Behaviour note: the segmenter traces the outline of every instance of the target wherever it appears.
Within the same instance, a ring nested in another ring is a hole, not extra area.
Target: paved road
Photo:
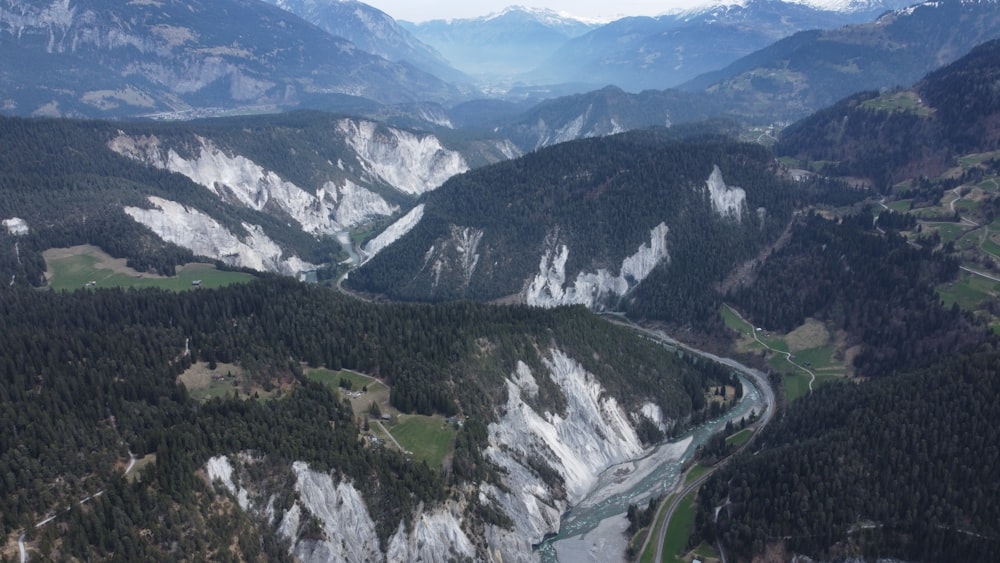
[[[662,343],[698,355],[715,362],[728,366],[749,378],[761,394],[765,407],[759,415],[757,429],[752,437],[730,456],[718,463],[697,479],[683,488],[680,494],[673,497],[660,528],[655,531],[657,546],[654,562],[661,562],[663,544],[671,518],[685,496],[698,487],[716,471],[730,461],[732,457],[749,446],[760,432],[772,419],[775,411],[776,399],[765,374],[759,370],[744,365],[734,359],[722,357],[694,348],[676,340],[659,330],[652,330],[638,326],[619,316],[605,316],[610,320],[637,330]],[[652,530],[639,553],[643,553],[654,534]]]
[[[704,474],[696,479],[686,486],[674,497],[667,509],[665,517],[656,535],[656,549],[653,561],[658,562],[663,561],[663,547],[669,526],[669,523],[677,509],[690,493],[699,487],[718,469],[724,465],[724,462],[720,462]],[[652,535],[647,536],[647,543]],[[645,552],[645,545],[642,551]]]

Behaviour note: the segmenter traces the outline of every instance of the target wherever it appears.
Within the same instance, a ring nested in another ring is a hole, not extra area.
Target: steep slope
[[[881,189],[918,176],[935,177],[954,165],[956,156],[972,153],[984,153],[996,150],[1000,144],[1000,101],[993,86],[1000,77],[1000,41],[992,41],[979,46],[963,58],[928,75],[910,89],[878,93],[870,92],[850,97],[785,129],[775,148],[777,154],[799,159],[828,162],[824,173],[868,178]]]
[[[814,560],[887,559],[934,561],[992,559],[998,544],[997,418],[996,336],[983,322],[956,307],[944,307],[933,287],[958,272],[958,261],[913,246],[898,234],[877,232],[868,213],[833,222],[814,215],[803,218],[787,246],[771,255],[761,266],[752,288],[738,299],[755,324],[767,328],[796,325],[805,317],[816,318],[844,334],[848,345],[856,348],[852,363],[863,382],[821,385],[793,403],[744,455],[715,474],[700,491],[699,541],[721,542],[730,558],[747,561],[779,552],[785,561],[804,555]]]
[[[531,561],[531,545],[556,528],[561,514],[609,463],[637,455],[650,443],[705,416],[707,386],[732,382],[727,370],[677,354],[578,308],[551,311],[522,307],[493,307],[464,303],[428,307],[364,303],[323,288],[273,277],[222,289],[184,292],[144,291],[39,292],[28,288],[6,288],[0,304],[5,330],[0,332],[3,406],[0,458],[3,537],[23,528],[33,551],[54,559],[76,557],[166,560],[183,556],[216,561],[228,554],[241,559],[380,561],[469,559]],[[379,377],[379,385],[391,391],[382,406],[396,417],[420,413],[454,443],[441,466],[411,460],[395,448],[374,442],[363,418],[337,390],[312,380],[308,364],[361,371]],[[206,398],[188,373],[209,370],[239,371],[238,385],[222,397]],[[118,461],[155,454],[138,481],[123,479]],[[465,414],[461,428],[444,427],[444,415]],[[90,494],[84,510],[61,510]],[[35,527],[53,510],[54,522]],[[118,526],[99,525],[113,516]]]
[[[566,143],[457,177],[422,199],[422,218],[404,235],[350,275],[348,285],[356,289],[387,294],[395,298],[431,300],[466,298],[488,300],[506,298],[537,305],[582,304],[596,309],[627,310],[644,317],[693,322],[707,305],[702,290],[697,298],[683,297],[695,286],[704,287],[781,231],[790,213],[789,187],[777,178],[764,148],[723,142],[688,143],[672,141],[664,129]]]
[[[1000,3],[991,0],[979,1],[950,0],[939,2],[929,2],[887,13],[870,24],[848,26],[834,30],[801,32],[737,61],[720,71],[705,74],[681,86],[683,90],[709,93],[733,113],[772,119],[800,118],[855,92],[910,85],[926,73],[961,57],[978,44],[1000,36]]]
[[[370,98],[382,102],[450,99],[458,94],[451,86],[411,66],[398,64],[362,51],[348,41],[333,36],[278,8],[253,0],[136,2],[111,4],[89,0],[70,1],[4,0],[0,5],[0,42],[6,55],[0,63],[0,72],[4,77],[0,96],[5,114],[78,116],[193,115],[243,108],[279,108],[339,95]]]
[[[17,268],[22,282],[41,283],[37,253],[50,247],[89,243],[135,261],[140,271],[151,267],[172,273],[175,262],[154,259],[163,243],[149,243],[152,235],[197,254],[233,266],[293,275],[339,260],[341,244],[349,244],[348,233],[384,221],[425,192],[469,168],[466,158],[478,163],[503,160],[511,153],[508,145],[466,138],[450,148],[434,135],[390,127],[367,120],[310,112],[176,124],[126,124],[122,123],[2,120],[6,140],[2,157],[7,184],[0,200],[0,216],[21,218],[30,228],[19,249],[26,263]],[[83,237],[77,224],[94,224]],[[109,222],[103,233],[94,220]]]
[[[468,82],[469,78],[449,65],[442,55],[416,38],[405,29],[397,24],[391,16],[367,4],[351,0],[330,1],[322,0],[267,0],[272,4],[297,15],[335,36],[346,39],[362,50],[395,62],[406,62],[428,73],[452,82]]]

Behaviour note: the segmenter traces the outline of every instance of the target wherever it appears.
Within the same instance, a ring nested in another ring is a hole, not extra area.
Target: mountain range
[[[463,84],[471,82],[470,78],[454,68],[439,52],[416,38],[387,14],[365,3],[354,1],[297,0],[270,0],[272,4],[299,16],[334,36],[349,40],[359,49],[394,62],[410,64],[428,73],[453,83]]]
[[[692,508],[684,559],[714,553],[727,560],[991,560],[1000,538],[1000,378],[1000,292],[994,272],[1000,267],[1000,2],[943,0],[902,8],[858,0],[834,9],[761,1],[594,26],[536,10],[510,9],[488,18],[432,23],[492,41],[517,42],[485,79],[421,39],[418,29],[357,2],[0,0],[0,130],[0,535],[2,560],[535,561],[555,543],[559,559],[641,560],[638,539],[656,536],[656,495],[681,482],[700,490],[674,498]],[[527,75],[544,49],[565,74]],[[707,72],[672,90],[642,80],[687,80],[695,66]],[[768,45],[725,63],[758,40]],[[594,515],[595,530],[576,527]]]
[[[0,4],[0,44],[5,54],[0,64],[4,87],[1,94],[3,111],[21,115],[114,117],[144,115],[196,116],[205,112],[266,111],[335,99],[339,96],[362,97],[381,102],[455,99],[460,93],[455,87],[410,65],[395,63],[361,50],[346,40],[331,35],[278,8],[253,0],[191,1],[169,0],[164,2],[111,4],[86,0],[45,3],[4,0]]]
[[[707,73],[680,86],[685,91],[710,93],[734,113],[772,118],[795,119],[827,106],[855,92],[911,85],[927,73],[962,56],[978,44],[1000,36],[1000,4],[991,0],[975,1],[928,2],[883,14],[873,22],[824,31],[816,30],[801,32],[745,57],[718,71]]]
[[[995,40],[978,46],[962,59],[933,72],[909,88],[856,94],[789,127],[774,148],[778,155],[831,164],[822,171],[836,176],[846,171],[857,177],[865,177],[874,185],[884,189],[904,181],[924,177],[937,177],[953,166],[956,156],[972,153],[988,153],[996,149],[1000,140],[996,125],[1000,111],[1000,101],[994,91],[985,85],[1000,79],[999,57],[1000,43]]]
[[[545,83],[563,82],[587,85],[592,89],[612,84],[630,92],[674,87],[704,73],[708,69],[717,69],[797,32],[812,29],[835,29],[845,25],[866,22],[886,10],[906,6],[907,2],[883,2],[863,10],[837,11],[775,0],[752,0],[742,4],[720,5],[656,17],[634,17],[617,20],[568,41],[522,79]]]

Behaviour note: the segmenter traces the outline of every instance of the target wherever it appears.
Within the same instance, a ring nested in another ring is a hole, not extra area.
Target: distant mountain
[[[429,300],[469,299],[517,301],[539,306],[582,304],[595,309],[627,311],[639,317],[694,323],[710,322],[718,308],[705,288],[720,280],[733,267],[779,235],[790,215],[792,189],[777,176],[769,151],[759,146],[720,141],[684,142],[674,140],[675,132],[659,129],[559,144],[513,160],[481,168],[451,179],[434,192],[421,198],[417,207],[386,232],[393,238],[365,247],[366,254],[377,253],[364,266],[352,272],[346,283],[354,289],[385,294],[396,299]]]
[[[974,1],[945,0],[919,4],[910,8],[888,12],[871,23],[824,31],[813,30],[801,32],[745,57],[721,70],[703,75],[681,86],[685,91],[710,93],[720,104],[727,105],[732,113],[769,119],[797,119],[856,92],[910,85],[927,73],[962,56],[979,43],[1000,37],[1000,3],[992,0]]]
[[[868,21],[889,8],[909,5],[905,0],[878,3],[876,7],[846,11],[838,11],[778,0],[750,0],[742,4],[720,5],[656,17],[625,18],[605,25],[569,41],[524,78],[534,81],[585,83],[597,88],[611,83],[631,92],[672,87],[713,69],[717,69],[789,35],[808,29],[828,29]]]
[[[416,23],[402,21],[398,22],[422,41],[437,49],[455,67],[471,75],[490,79],[500,76],[507,77],[528,71],[551,54],[568,40],[594,29],[597,25],[561,16],[550,10],[542,10],[515,6],[487,16],[468,19],[438,20]]]
[[[402,27],[389,15],[367,4],[351,0],[265,0],[275,5],[299,16],[335,36],[349,40],[362,50],[395,62],[405,62],[445,80],[455,82],[469,82],[470,78],[449,65],[442,55],[431,47],[423,43]]]
[[[344,39],[333,36],[280,9],[254,0],[179,1],[111,3],[85,0],[49,3],[38,0],[0,0],[0,47],[5,55],[0,60],[0,108],[6,114],[66,116],[127,116],[169,113],[192,116],[223,111],[285,108],[343,95],[368,98],[384,103],[453,99],[459,95],[455,88],[410,65],[395,63],[365,52]]]
[[[608,87],[588,93],[566,96],[542,102],[525,112],[504,120],[494,126],[494,130],[526,151],[576,139],[609,135],[631,130],[655,126],[668,126],[703,120],[723,113],[722,108],[713,105],[708,97],[672,90],[657,91],[651,90],[636,94],[629,94],[616,87]]]
[[[978,47],[961,59],[930,74],[910,89],[882,93],[868,92],[854,95],[785,129],[775,147],[776,153],[794,158],[829,162],[824,172],[831,174],[866,177],[882,188],[918,176],[935,177],[954,165],[956,156],[994,151],[1000,148],[1000,98],[994,85],[1000,81],[1000,40],[994,40]]]

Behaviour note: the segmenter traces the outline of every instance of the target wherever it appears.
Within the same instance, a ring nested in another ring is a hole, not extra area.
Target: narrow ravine
[[[624,533],[627,526],[626,514],[629,504],[645,505],[651,497],[666,495],[676,487],[685,464],[689,462],[698,448],[714,434],[722,430],[729,421],[736,422],[754,412],[758,415],[760,428],[768,423],[774,411],[775,399],[764,374],[730,358],[723,358],[682,344],[659,331],[652,331],[633,327],[667,346],[679,348],[725,365],[740,373],[744,391],[742,401],[721,416],[697,426],[678,439],[650,448],[639,458],[610,467],[602,473],[597,482],[584,499],[564,515],[558,534],[546,540],[538,549],[543,562],[611,561],[623,560],[628,540]]]

